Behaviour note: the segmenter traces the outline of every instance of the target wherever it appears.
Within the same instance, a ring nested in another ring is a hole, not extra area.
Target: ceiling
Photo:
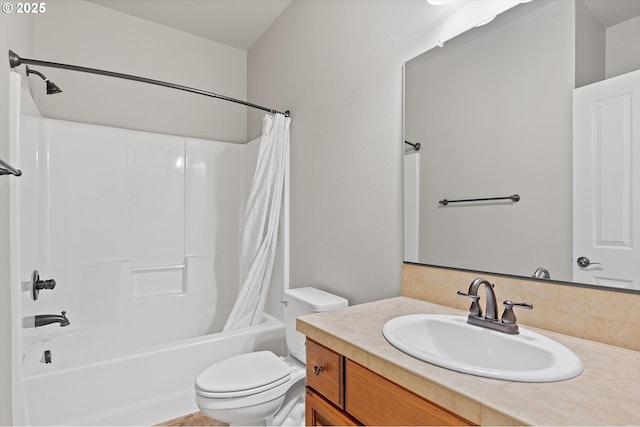
[[[259,39],[289,4],[292,0],[140,0],[87,0],[95,4],[146,20],[195,35],[246,51]]]
[[[246,51],[248,51],[280,15],[292,0],[87,0],[95,4],[146,20],[195,35]],[[640,16],[640,0],[582,0],[606,28],[635,16]]]

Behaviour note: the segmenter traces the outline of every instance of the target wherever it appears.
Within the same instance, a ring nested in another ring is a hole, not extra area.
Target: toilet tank
[[[348,306],[348,301],[344,298],[338,296],[312,287],[293,288],[285,291],[285,298],[286,304],[284,308],[284,318],[286,341],[289,353],[302,363],[306,363],[306,358],[305,335],[296,331],[296,318],[304,315],[338,309]]]

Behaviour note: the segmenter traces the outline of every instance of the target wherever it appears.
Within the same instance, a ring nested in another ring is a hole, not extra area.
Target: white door
[[[574,90],[573,113],[574,128],[573,147],[573,278],[576,282],[640,290],[640,70]]]

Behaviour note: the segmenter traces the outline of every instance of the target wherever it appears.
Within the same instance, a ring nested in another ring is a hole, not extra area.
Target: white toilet
[[[287,357],[279,357],[268,351],[253,352],[232,357],[212,365],[197,376],[195,385],[196,395],[196,402],[202,413],[215,420],[233,425],[304,425],[304,390],[306,383],[306,361],[305,336],[296,331],[296,318],[303,315],[346,307],[349,303],[346,299],[312,287],[304,287],[286,290],[284,310],[285,337],[289,353]]]

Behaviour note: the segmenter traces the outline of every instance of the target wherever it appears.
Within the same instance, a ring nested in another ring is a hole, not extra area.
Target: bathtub
[[[46,364],[38,358],[24,358],[23,380],[26,409],[29,425],[152,425],[197,411],[193,386],[197,374],[213,363],[237,354],[260,350],[269,350],[281,355],[284,350],[284,324],[273,317],[265,314],[263,323],[257,326],[203,336],[143,350],[135,354],[80,365],[68,359],[75,354],[73,348],[80,349],[89,345],[82,342],[83,334],[61,336],[41,343],[32,343],[29,353],[41,355],[47,350],[51,351],[52,363]]]

